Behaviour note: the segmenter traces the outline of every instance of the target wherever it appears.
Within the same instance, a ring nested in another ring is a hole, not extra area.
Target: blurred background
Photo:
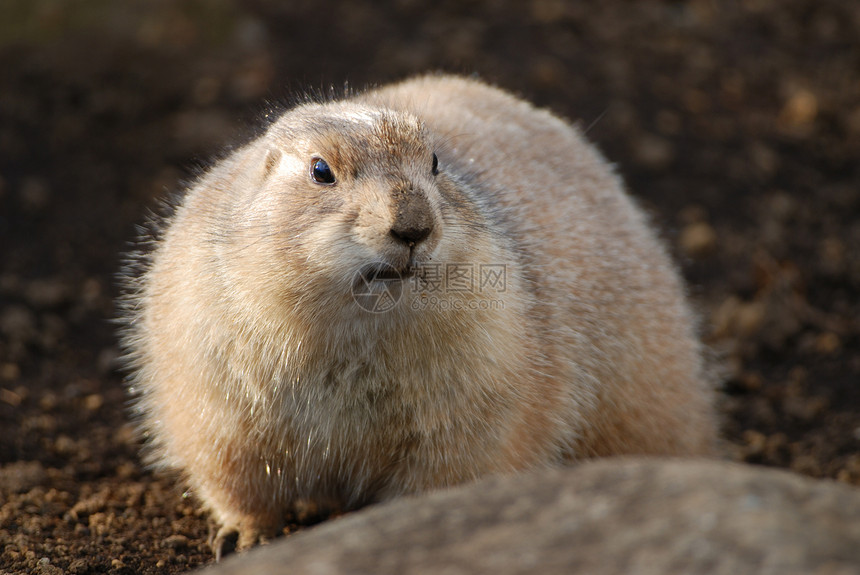
[[[128,416],[113,325],[116,272],[146,213],[225,152],[258,134],[267,116],[306,94],[338,93],[434,70],[476,74],[578,123],[612,162],[662,231],[686,278],[721,375],[720,397],[727,457],[860,485],[860,55],[860,3],[837,0],[729,0],[576,2],[563,0],[294,0],[3,0],[0,4],[0,570],[52,573],[161,573],[182,571],[209,561],[206,519],[173,479],[156,476],[141,466]]]

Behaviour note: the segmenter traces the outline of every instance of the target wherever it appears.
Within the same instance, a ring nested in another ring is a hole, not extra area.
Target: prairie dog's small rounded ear
[[[266,151],[266,155],[264,163],[263,179],[268,179],[271,174],[278,165],[282,157],[282,153],[280,150],[271,148]]]

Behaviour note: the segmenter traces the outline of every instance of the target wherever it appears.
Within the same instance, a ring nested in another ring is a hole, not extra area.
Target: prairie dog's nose
[[[394,195],[393,213],[394,219],[390,231],[391,235],[398,240],[412,247],[427,238],[433,230],[434,220],[432,209],[426,197],[421,193],[410,190],[395,190]]]

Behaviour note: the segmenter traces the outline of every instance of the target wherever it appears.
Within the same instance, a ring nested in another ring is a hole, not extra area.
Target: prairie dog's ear
[[[263,167],[263,180],[268,179],[279,163],[282,157],[282,153],[281,150],[269,148],[266,151]]]

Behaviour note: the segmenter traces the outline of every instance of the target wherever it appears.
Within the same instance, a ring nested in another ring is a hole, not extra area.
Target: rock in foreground
[[[514,477],[496,477],[469,486],[398,501],[363,510],[227,560],[204,571],[206,575],[245,573],[372,573],[376,574],[559,573],[649,574],[684,573],[715,574],[860,573],[860,490],[827,481],[817,481],[770,469],[719,462],[617,459],[601,460],[566,469]]]

